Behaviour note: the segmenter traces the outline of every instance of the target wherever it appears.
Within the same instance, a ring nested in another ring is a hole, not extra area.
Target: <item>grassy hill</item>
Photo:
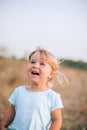
[[[53,89],[55,90],[55,91],[60,93],[63,101],[64,107],[64,109],[62,109],[63,121],[63,125],[61,130],[87,130],[87,91],[87,64],[85,63],[76,62],[72,61],[65,61],[60,67],[60,71],[62,71],[67,77],[70,83],[64,86],[56,85],[56,83]],[[8,103],[8,99],[15,87],[19,86],[20,85],[25,85],[29,84],[29,83],[26,71],[27,71],[27,61],[23,59],[19,60],[15,59],[16,58],[11,59],[1,58],[0,61],[0,121],[1,121],[4,115],[10,104]]]
[[[71,68],[76,68],[82,70],[87,70],[87,63],[81,61],[77,61],[69,60],[65,59],[67,60],[63,60],[65,61],[61,64],[64,66]]]

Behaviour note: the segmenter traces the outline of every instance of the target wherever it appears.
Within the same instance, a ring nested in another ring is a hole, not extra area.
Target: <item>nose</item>
[[[38,68],[39,68],[39,63],[35,63],[33,66],[33,67]]]

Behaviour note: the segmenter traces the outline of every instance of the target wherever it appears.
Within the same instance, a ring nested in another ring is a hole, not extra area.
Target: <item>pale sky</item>
[[[37,46],[40,46],[46,49],[55,55],[56,57],[61,58],[69,58],[75,60],[82,60],[87,62],[87,0],[37,0],[0,0],[0,47],[5,46],[9,49],[10,54],[15,56],[20,57],[24,56],[25,53],[29,53],[34,50]]]

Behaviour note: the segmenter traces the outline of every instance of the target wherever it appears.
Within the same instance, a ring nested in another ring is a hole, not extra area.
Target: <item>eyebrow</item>
[[[47,62],[43,59],[40,59],[40,62]],[[35,60],[37,59],[32,59],[31,57],[30,61],[33,60],[37,61]]]

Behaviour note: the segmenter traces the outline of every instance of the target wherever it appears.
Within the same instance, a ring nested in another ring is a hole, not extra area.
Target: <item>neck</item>
[[[32,87],[28,90],[33,91],[44,91],[48,89],[49,89],[46,84],[40,84],[32,83],[31,85]]]

